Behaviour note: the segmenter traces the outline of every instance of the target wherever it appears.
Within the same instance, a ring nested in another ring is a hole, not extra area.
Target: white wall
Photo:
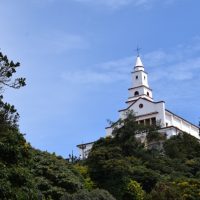
[[[138,99],[138,96],[135,96],[135,93],[136,91],[139,92],[139,95],[147,95],[147,97],[149,92],[149,97],[152,98],[153,96],[152,95],[152,91],[149,89],[143,86],[141,87],[135,88],[131,88],[129,91],[129,96],[132,97],[137,97]]]
[[[164,126],[165,118],[164,109],[165,111],[165,103],[163,102],[156,103],[148,101],[148,100],[142,98],[140,99],[139,99],[128,109],[131,110],[135,113],[136,116],[140,115],[144,115],[155,112],[159,112],[158,113],[156,116],[156,120],[160,120],[162,124],[162,126]],[[126,115],[124,114],[128,111],[121,111],[120,114],[120,118],[124,119]],[[143,104],[143,108],[138,107],[140,106],[138,105]]]
[[[148,82],[148,78],[147,74],[143,71],[136,71],[132,73],[132,83],[133,87],[137,87],[143,85],[147,86],[148,87],[149,87]],[[137,80],[136,77],[136,76],[138,76]]]
[[[158,130],[158,132],[159,132],[166,135],[168,139],[172,136],[177,135],[179,133],[178,129],[177,129],[174,127],[169,127],[167,128],[166,126],[166,128]]]
[[[199,139],[200,139],[199,135],[199,131],[198,127],[195,126],[183,119],[167,111],[165,113],[165,120],[166,118],[165,124],[168,123],[168,126],[174,126],[178,128],[183,131],[188,133]]]
[[[80,158],[82,159],[87,158],[89,153],[91,150],[94,143],[90,143],[86,144],[82,144],[86,146],[85,147],[83,150],[79,147],[78,146]]]
[[[106,130],[106,137],[109,136],[113,135],[112,134],[113,128],[111,127],[107,127]]]

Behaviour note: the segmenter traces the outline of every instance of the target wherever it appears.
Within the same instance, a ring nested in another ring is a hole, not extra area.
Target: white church
[[[127,105],[125,109],[119,110],[119,117],[123,120],[126,116],[127,111],[131,111],[135,114],[136,120],[140,124],[149,125],[154,123],[159,122],[161,127],[158,131],[161,133],[165,134],[168,138],[181,132],[185,132],[199,139],[200,139],[199,131],[199,127],[186,120],[165,108],[165,101],[159,101],[155,102],[153,99],[153,95],[152,90],[149,86],[148,81],[148,75],[145,71],[144,66],[139,55],[138,55],[136,59],[136,63],[134,67],[134,71],[132,73],[132,87],[128,89],[130,94],[128,99],[126,102]],[[80,155],[82,159],[86,158],[94,142],[77,145],[80,151]],[[106,127],[106,136],[112,136],[112,132],[114,127],[110,126],[111,127]]]

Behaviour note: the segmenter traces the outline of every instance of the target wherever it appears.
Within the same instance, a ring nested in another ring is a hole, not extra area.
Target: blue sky
[[[82,142],[89,142],[105,135],[105,127],[108,119],[115,121],[118,117],[118,110],[125,107],[125,102],[128,96],[128,89],[131,85],[131,73],[135,60],[136,54],[135,50],[138,44],[142,48],[141,55],[146,70],[149,74],[149,80],[155,100],[165,100],[167,108],[196,124],[200,119],[200,107],[199,103],[200,95],[200,29],[199,14],[200,1],[191,0],[167,0],[163,1],[155,0],[28,0],[0,0],[0,16],[1,20],[0,43],[1,51],[10,58],[21,63],[20,69],[17,75],[27,77],[27,86],[20,90],[14,91],[10,89],[6,90],[5,95],[6,100],[15,105],[20,113],[20,131],[26,134],[26,139],[36,148],[49,151],[67,157],[71,151],[77,152],[76,145]]]

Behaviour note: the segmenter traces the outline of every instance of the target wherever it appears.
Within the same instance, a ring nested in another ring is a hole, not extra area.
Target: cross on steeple
[[[138,45],[136,50],[138,58],[140,56],[140,52],[141,48],[140,49]]]

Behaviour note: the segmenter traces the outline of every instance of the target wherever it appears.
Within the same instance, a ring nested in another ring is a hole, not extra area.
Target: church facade
[[[185,132],[199,139],[200,139],[199,132],[199,127],[186,120],[172,112],[166,109],[164,101],[159,101],[157,102],[153,100],[153,94],[152,90],[149,86],[148,81],[148,75],[145,71],[144,66],[139,55],[138,55],[136,59],[136,64],[135,62],[134,70],[132,73],[132,87],[128,89],[129,91],[129,97],[126,103],[127,107],[119,111],[119,118],[124,119],[126,116],[127,111],[132,111],[134,114],[139,124],[149,125],[154,124],[159,122],[160,127],[159,132],[165,134],[168,138],[181,132]],[[89,143],[77,145],[80,151],[80,155],[82,159],[87,157],[90,150],[92,148],[93,142]],[[106,136],[112,136],[112,132],[114,127],[110,126],[111,127],[106,127]]]

